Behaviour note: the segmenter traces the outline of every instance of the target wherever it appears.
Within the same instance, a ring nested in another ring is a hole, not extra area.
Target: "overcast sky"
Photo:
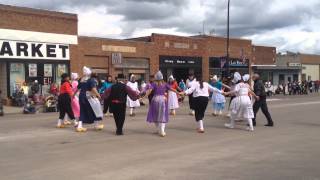
[[[83,35],[114,38],[126,38],[149,35],[152,33],[162,33],[180,35],[193,35],[198,34],[203,31],[203,22],[205,25],[205,32],[221,36],[226,36],[226,28],[227,0],[0,0],[0,3],[74,13],[79,14],[79,34]],[[231,36],[236,37],[248,38],[252,39],[255,44],[259,45],[276,46],[279,51],[297,51],[307,53],[320,53],[320,0],[231,0]]]

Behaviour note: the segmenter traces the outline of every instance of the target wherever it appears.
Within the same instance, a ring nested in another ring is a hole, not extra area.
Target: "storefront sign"
[[[37,64],[30,64],[28,65],[29,67],[29,77],[37,77]]]
[[[165,66],[200,66],[201,68],[202,64],[202,58],[200,57],[188,57],[164,56],[160,56],[160,65]]]
[[[190,45],[186,43],[174,43],[174,48],[181,49],[189,49],[190,47]]]
[[[288,63],[288,66],[291,67],[301,67],[301,63]]]
[[[64,60],[70,60],[69,45],[57,44],[40,43],[34,42],[28,42],[12,41],[0,40],[0,59],[7,59],[5,58],[14,59],[43,59]]]
[[[248,68],[249,66],[249,60],[247,59],[234,58],[230,58],[229,61],[229,67],[234,68]],[[226,68],[227,63],[226,63],[227,61],[225,57],[211,57],[210,60],[210,68]]]
[[[103,51],[116,52],[131,53],[136,53],[136,47],[124,46],[120,46],[106,45],[102,45],[102,49]]]

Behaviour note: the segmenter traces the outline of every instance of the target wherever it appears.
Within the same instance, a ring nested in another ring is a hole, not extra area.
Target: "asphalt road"
[[[0,118],[0,180],[7,180],[156,180],[160,179],[173,180],[213,180],[217,179],[242,180],[320,180],[320,96],[279,97],[269,102],[270,110],[276,124],[274,128],[262,127],[267,122],[260,112],[258,118],[258,126],[253,133],[242,130],[245,123],[240,123],[235,130],[224,129],[223,124],[229,120],[224,117],[211,117],[211,105],[208,109],[205,121],[205,134],[196,133],[196,124],[193,117],[187,114],[186,105],[178,110],[178,115],[170,120],[167,130],[167,136],[162,138],[154,134],[154,126],[145,123],[146,107],[139,109],[138,115],[133,118],[127,117],[125,132],[125,136],[119,137],[114,135],[114,120],[108,117],[104,122],[107,128],[101,132],[96,132],[92,130],[84,134],[75,133],[71,127],[62,130],[54,128],[58,114],[16,115],[8,115]]]

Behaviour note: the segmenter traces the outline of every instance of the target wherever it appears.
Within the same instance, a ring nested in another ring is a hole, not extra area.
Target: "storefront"
[[[215,75],[223,76],[226,74],[226,70],[227,62],[225,57],[210,57],[209,60],[210,75],[216,74]],[[245,60],[238,58],[230,58],[229,63],[229,68],[231,73],[238,72],[241,74],[248,74],[249,72],[249,59],[243,59]]]
[[[179,81],[182,79],[187,79],[189,74],[191,73],[195,74],[196,77],[202,77],[202,58],[200,57],[194,57],[174,56],[161,56],[159,57],[160,61],[159,63],[160,65],[160,69],[164,75],[165,80],[166,79],[171,75],[172,75]]]
[[[65,44],[44,43],[36,42],[22,41],[4,40],[0,40],[0,61],[2,69],[5,69],[5,73],[1,73],[6,77],[1,79],[0,85],[6,84],[6,93],[8,97],[12,96],[15,92],[19,91],[24,83],[30,86],[34,82],[37,80],[41,87],[40,92],[45,95],[48,92],[50,84],[54,82],[58,83],[61,81],[60,76],[64,73],[68,73],[70,68],[70,54],[69,45]]]
[[[136,79],[136,80],[140,81],[144,80],[145,81],[149,80],[150,73],[149,68],[149,59],[142,58],[138,58],[120,57],[119,59],[115,59],[115,57],[113,57],[112,63],[113,67],[115,70],[115,74],[122,74],[128,79],[133,74],[135,75]]]

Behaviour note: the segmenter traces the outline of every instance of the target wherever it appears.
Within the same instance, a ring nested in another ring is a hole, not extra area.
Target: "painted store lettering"
[[[0,40],[0,59],[8,58],[15,59],[48,59],[65,60],[69,60],[69,45],[55,44],[38,43],[32,42],[26,42],[8,41]]]

